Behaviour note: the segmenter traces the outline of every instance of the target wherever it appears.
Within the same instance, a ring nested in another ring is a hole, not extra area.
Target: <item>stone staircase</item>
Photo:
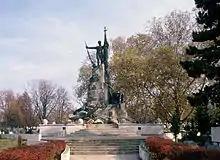
[[[113,155],[122,154],[131,154],[138,153],[138,147],[142,140],[144,139],[140,139],[124,138],[123,139],[117,138],[109,138],[107,139],[98,139],[94,140],[90,139],[84,140],[74,140],[68,141],[68,145],[70,146],[71,155],[102,155],[109,154]]]
[[[138,148],[139,144],[147,137],[139,137],[135,134],[130,133],[126,130],[122,129],[118,129],[115,125],[105,125],[107,124],[99,125],[101,124],[97,125],[94,124],[87,129],[76,132],[72,135],[72,139],[67,142],[70,147],[71,155],[100,155],[111,154],[115,155],[120,154],[127,154],[138,153]]]
[[[76,137],[93,136],[134,136],[137,134],[135,133],[130,133],[128,130],[124,129],[120,129],[116,128],[116,126],[111,124],[105,125],[107,124],[97,124],[99,125],[94,124],[93,125],[88,128],[89,129],[85,129],[75,132],[74,135]]]

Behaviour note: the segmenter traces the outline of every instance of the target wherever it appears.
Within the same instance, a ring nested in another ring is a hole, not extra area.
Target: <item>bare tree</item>
[[[55,119],[56,123],[63,123],[66,116],[67,116],[68,112],[71,107],[70,99],[69,96],[68,92],[63,86],[59,86],[56,90],[56,104],[55,115]]]
[[[37,81],[33,81],[30,86],[30,94],[35,115],[36,115],[42,124],[42,119],[47,119],[51,121],[55,121],[57,123],[63,123],[72,109],[72,103],[71,105],[69,94],[67,90],[62,86],[57,85],[52,83],[51,81],[43,80],[39,80]]]
[[[5,91],[0,91],[0,107],[3,111],[7,110],[7,109],[9,105],[10,101],[14,100],[15,96],[14,98],[14,94],[13,91],[9,90],[3,90]]]
[[[195,28],[196,23],[195,22],[193,17],[193,13],[191,13],[187,11],[181,11],[175,10],[170,13],[164,17],[160,18],[154,18],[151,22],[149,26],[147,28],[147,32],[152,38],[152,39],[157,46],[157,47],[166,46],[171,46],[175,48],[176,49],[180,49],[183,51],[185,49],[181,47],[187,46],[190,42],[191,44],[192,34],[192,28]]]
[[[31,98],[30,98],[29,94],[25,91],[20,95],[18,95],[17,100],[17,108],[18,106],[21,112],[22,112],[24,124],[26,126],[33,126],[37,124],[36,117],[34,115],[32,104]]]
[[[52,82],[45,80],[39,80],[37,81],[33,81],[31,84],[31,89],[30,93],[35,114],[36,114],[42,124],[43,119],[48,119],[52,112],[56,107],[56,85],[52,84]]]
[[[21,110],[21,109],[18,104],[17,98],[14,93],[13,91],[8,90],[6,91],[1,91],[0,94],[0,107],[2,112],[3,120],[4,125],[8,127],[14,127],[23,126],[25,125],[24,120],[24,116]]]

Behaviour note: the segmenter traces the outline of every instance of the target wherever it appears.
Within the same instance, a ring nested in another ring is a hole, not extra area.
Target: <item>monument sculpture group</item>
[[[119,149],[112,152],[118,154],[119,152],[124,154],[128,150],[130,154],[130,146],[124,146],[122,151],[121,144],[130,144],[133,140],[135,149],[134,152],[137,152],[137,148],[139,144],[136,145],[137,139],[142,140],[147,135],[152,135],[163,136],[163,125],[159,124],[142,124],[132,123],[132,120],[128,119],[127,112],[126,112],[123,94],[114,90],[111,85],[112,81],[111,80],[111,76],[109,73],[109,44],[107,40],[106,28],[104,31],[104,42],[98,41],[98,46],[88,46],[86,43],[86,48],[89,58],[91,62],[92,70],[92,74],[89,80],[87,101],[83,107],[75,111],[69,118],[73,120],[77,120],[78,124],[47,124],[47,122],[39,127],[41,136],[53,139],[55,136],[65,138],[68,142],[72,146],[71,151],[78,154],[99,153],[101,150],[103,154],[109,153],[113,150],[106,148],[106,141],[110,143],[115,140],[115,147]],[[90,50],[95,50],[95,56],[91,58]],[[104,146],[100,149],[100,144],[104,144]],[[97,146],[95,142],[99,143],[98,148],[95,147]],[[125,143],[120,143],[125,140]],[[103,124],[96,124],[98,123],[105,123]]]
[[[105,27],[104,32],[104,41],[103,46],[101,41],[98,41],[98,45],[93,47],[89,46],[86,43],[86,49],[90,60],[92,65],[92,75],[89,80],[88,92],[87,99],[87,104],[82,108],[77,111],[84,111],[82,110],[89,112],[87,116],[95,117],[101,119],[105,121],[110,121],[114,123],[123,123],[127,121],[128,119],[127,114],[124,103],[123,94],[119,92],[115,92],[112,88],[110,80],[109,67],[109,44],[107,38],[107,31]],[[90,50],[95,50],[96,54],[95,59],[91,57]]]

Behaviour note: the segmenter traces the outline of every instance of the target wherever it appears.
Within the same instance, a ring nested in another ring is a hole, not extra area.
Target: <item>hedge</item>
[[[57,140],[53,140],[55,141],[50,141],[34,145],[18,147],[14,148],[9,148],[11,149],[4,150],[1,152],[0,153],[0,160],[59,160],[60,158],[61,153],[63,152],[66,146],[66,145],[65,141]]]
[[[154,160],[162,160],[166,158],[170,160],[219,160],[220,158],[220,150],[214,149],[207,149],[203,147],[197,147],[191,146],[181,143],[176,143],[169,139],[160,138],[156,137],[150,137],[146,139],[146,145],[151,153],[152,153],[153,159]]]

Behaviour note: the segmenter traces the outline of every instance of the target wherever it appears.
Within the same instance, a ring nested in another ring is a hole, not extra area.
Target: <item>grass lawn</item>
[[[17,140],[5,139],[0,139],[0,151],[1,151],[8,148],[16,147],[18,143]]]

